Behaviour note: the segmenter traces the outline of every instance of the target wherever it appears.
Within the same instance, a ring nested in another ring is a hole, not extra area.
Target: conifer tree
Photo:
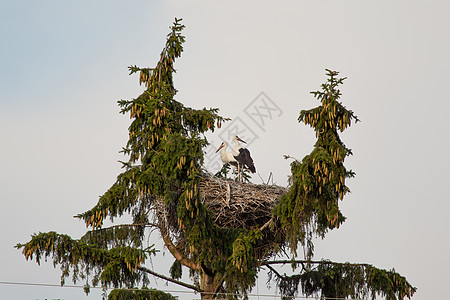
[[[299,285],[306,296],[319,295],[326,298],[344,298],[350,296],[354,298],[382,295],[389,299],[401,299],[412,296],[417,289],[408,283],[404,277],[394,271],[382,270],[368,264],[339,263],[326,260],[312,261],[314,247],[312,241],[314,237],[324,238],[328,230],[338,228],[346,220],[339,208],[339,203],[350,190],[346,185],[346,179],[354,177],[356,173],[345,168],[344,159],[353,153],[341,140],[338,133],[342,132],[359,119],[339,101],[341,94],[339,87],[346,78],[338,78],[338,72],[326,69],[328,78],[319,91],[310,92],[321,104],[313,109],[301,111],[298,120],[314,129],[317,139],[312,152],[300,161],[296,159],[291,163],[291,184],[287,193],[281,197],[274,211],[285,232],[287,246],[293,254],[290,261],[269,261],[263,262],[270,270],[285,298],[292,298],[298,291]],[[281,263],[290,263],[294,269],[301,265],[301,271],[291,276],[281,275],[271,266]],[[303,245],[305,260],[295,260],[298,245]],[[293,157],[285,155],[286,159]]]
[[[283,295],[288,298],[294,296],[300,288],[305,295],[321,294],[326,297],[366,296],[385,295],[389,299],[401,299],[411,296],[415,290],[402,276],[393,271],[386,271],[364,264],[339,263],[327,261],[313,261],[313,236],[324,237],[327,231],[338,227],[346,218],[341,214],[338,204],[349,191],[345,184],[346,179],[355,175],[343,166],[344,158],[352,153],[341,141],[338,134],[358,118],[338,101],[341,95],[337,88],[343,81],[336,72],[328,71],[329,81],[322,86],[322,90],[312,94],[322,102],[319,107],[300,113],[299,121],[314,127],[318,139],[314,151],[300,162],[296,160],[291,164],[292,184],[273,209],[270,222],[249,228],[223,228],[214,223],[211,212],[201,201],[200,183],[202,179],[203,149],[207,144],[204,132],[212,131],[227,119],[220,116],[217,109],[192,109],[175,100],[176,90],[173,83],[174,63],[182,54],[184,38],[180,33],[184,27],[176,18],[155,68],[130,67],[130,74],[139,73],[139,82],[145,85],[145,91],[136,99],[119,101],[121,113],[130,115],[129,139],[122,151],[129,159],[123,163],[123,171],[93,208],[76,216],[91,229],[77,241],[67,235],[51,232],[34,234],[29,242],[17,245],[27,259],[35,259],[38,265],[42,258],[52,258],[54,266],[60,265],[62,285],[70,274],[74,282],[84,280],[87,293],[91,285],[117,288],[109,294],[109,299],[172,299],[171,295],[147,288],[150,276],[155,276],[198,292],[203,299],[244,297],[255,284],[258,272],[267,267]],[[158,250],[145,243],[150,231],[157,229],[165,245],[175,260],[167,274],[159,274],[145,265]],[[281,275],[273,265],[286,263],[302,267],[299,273],[291,276]],[[112,221],[126,213],[133,217],[132,224],[118,224],[106,228],[103,224],[106,217]],[[193,284],[181,281],[183,266],[189,269]],[[297,260],[297,245],[306,246],[307,253],[303,260]],[[291,253],[288,260],[273,260],[282,253]],[[269,246],[260,251],[260,244],[267,244],[267,236],[271,239]],[[140,285],[145,287],[139,290],[133,289]]]

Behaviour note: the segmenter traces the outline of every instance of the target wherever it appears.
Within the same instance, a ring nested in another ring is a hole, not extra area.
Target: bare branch
[[[142,271],[150,274],[157,277],[168,281],[185,287],[196,291],[199,292],[201,292],[201,290],[197,287],[193,285],[177,280],[171,278],[161,274],[155,272],[147,268],[143,267],[138,267],[138,269]]]

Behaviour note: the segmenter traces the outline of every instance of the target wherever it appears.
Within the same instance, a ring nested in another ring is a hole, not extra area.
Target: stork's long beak
[[[246,143],[245,141],[241,139],[237,136],[236,135],[237,140],[241,142]]]
[[[220,149],[224,147],[224,146],[222,143],[221,146],[217,149],[215,153],[217,153]]]

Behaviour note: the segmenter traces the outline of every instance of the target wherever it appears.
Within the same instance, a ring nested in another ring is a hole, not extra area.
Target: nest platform
[[[278,247],[283,247],[286,240],[285,233],[278,220],[273,217],[272,211],[279,201],[280,197],[287,192],[287,188],[274,185],[245,183],[236,182],[230,179],[219,178],[203,172],[199,185],[202,203],[212,212],[212,217],[215,225],[221,228],[232,229],[260,229],[262,236],[253,247],[255,252],[256,258],[260,259],[269,257],[275,253],[273,250]],[[183,234],[179,231],[176,204],[167,206],[162,199],[155,199],[156,213],[155,217],[160,227],[164,234],[171,234],[178,235],[179,247],[188,242],[184,240]]]
[[[279,198],[287,192],[286,188],[274,185],[258,184],[236,182],[230,179],[219,178],[208,174],[204,174],[199,185],[203,204],[213,213],[213,219],[216,225],[222,228],[243,228],[247,229],[265,226],[272,218],[272,210],[278,202]]]

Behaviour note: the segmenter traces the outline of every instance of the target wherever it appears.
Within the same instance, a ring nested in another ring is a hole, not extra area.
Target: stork
[[[234,174],[235,169],[238,168],[239,163],[238,162],[235,157],[233,152],[227,152],[226,150],[228,146],[228,143],[225,141],[223,141],[220,146],[216,151],[216,153],[220,150],[221,150],[220,153],[221,161],[225,164],[229,164],[232,168]]]
[[[241,139],[236,135],[232,136],[232,138],[235,143],[235,145],[233,148],[233,152],[234,158],[238,161],[239,165],[241,165],[247,168],[253,173],[257,172],[253,163],[253,159],[251,157],[249,150],[244,147],[240,145],[239,141],[245,143],[247,143],[245,141]]]

